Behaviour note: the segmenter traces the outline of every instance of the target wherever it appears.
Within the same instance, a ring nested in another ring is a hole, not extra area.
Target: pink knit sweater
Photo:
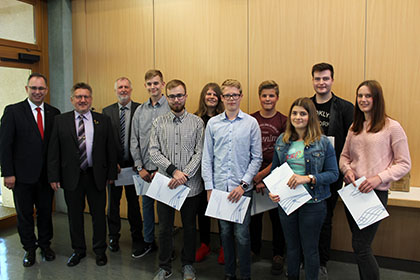
[[[365,121],[363,130],[360,134],[356,135],[350,130],[349,130],[339,163],[340,169],[344,175],[350,169],[354,172],[356,179],[364,176],[367,178],[377,175],[381,178],[382,182],[376,189],[379,190],[388,190],[392,181],[397,181],[409,172],[411,166],[411,162],[406,134],[401,126],[397,121],[387,118],[386,124],[382,130],[376,133],[370,133],[366,132],[367,124]]]

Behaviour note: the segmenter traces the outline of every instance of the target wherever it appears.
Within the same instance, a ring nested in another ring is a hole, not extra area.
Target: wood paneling
[[[231,78],[239,80],[242,84],[244,97],[241,103],[241,109],[248,112],[247,67],[247,1],[241,0],[228,1],[218,0],[156,0],[155,5],[155,31],[156,41],[155,45],[156,59],[156,68],[162,70],[166,81],[176,78],[183,80],[186,84],[188,93],[187,108],[190,112],[194,112],[198,107],[199,95],[203,86],[211,80],[220,84],[226,79]]]
[[[250,113],[260,109],[258,98],[258,85],[264,80],[274,79],[279,84],[280,94],[278,109],[283,113],[287,115],[291,103],[298,97],[313,95],[311,69],[314,64],[321,62],[329,62],[335,67],[335,82],[333,86],[333,91],[343,98],[353,97],[353,92],[356,85],[363,80],[364,56],[364,0],[350,1],[323,1],[251,0],[249,9],[250,47]]]
[[[409,144],[412,161],[411,186],[420,186],[420,173],[415,171],[420,170],[420,133],[417,120],[413,113],[420,108],[420,99],[419,95],[420,87],[420,34],[419,30],[420,22],[420,2],[415,0],[406,0],[402,1],[394,0],[385,1],[375,0],[369,0],[367,8],[367,19],[366,78],[378,80],[382,85],[388,114],[402,125],[408,137]]]

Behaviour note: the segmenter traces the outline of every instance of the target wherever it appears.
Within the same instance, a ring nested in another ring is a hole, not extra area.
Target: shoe
[[[237,279],[236,276],[225,276],[225,278],[223,279],[228,280],[236,280]]]
[[[174,261],[177,257],[175,250],[173,250],[171,255],[171,259],[169,260]]]
[[[23,260],[23,265],[24,267],[28,267],[32,266],[35,262],[36,258],[36,251],[35,249],[31,249],[31,250],[26,251]]]
[[[204,243],[203,244],[202,242],[200,247],[196,252],[195,261],[198,262],[199,262],[203,261],[206,256],[210,254],[210,247]]]
[[[320,266],[319,270],[319,274],[318,278],[321,280],[328,280],[328,272],[326,266]]]
[[[85,257],[86,257],[86,253],[78,253],[74,252],[70,257],[67,262],[67,266],[71,267],[75,266],[80,263],[80,260]]]
[[[107,264],[107,257],[105,253],[103,254],[96,255],[96,262],[97,266],[103,266]]]
[[[191,265],[185,265],[182,269],[183,276],[183,280],[195,280],[196,278],[195,272],[196,274],[196,272],[193,266]]]
[[[115,252],[119,251],[119,240],[114,238],[111,238],[109,241],[109,245],[108,247],[111,252]]]
[[[54,251],[49,247],[48,247],[44,249],[41,248],[41,255],[43,259],[47,261],[51,261],[55,260],[56,256]]]
[[[152,252],[157,250],[157,246],[155,242],[154,241],[151,243],[147,243],[145,242],[144,246],[141,248],[134,250],[133,254],[132,252],[132,257],[135,258],[139,258],[143,257],[148,254]]]
[[[217,260],[219,264],[223,265],[225,264],[224,255],[224,251],[222,246],[221,245],[219,255]]]
[[[274,275],[280,275],[283,273],[284,259],[282,256],[278,255],[277,255],[273,257],[271,270],[271,274]]]
[[[168,279],[172,274],[172,272],[169,272],[161,268],[160,268],[153,279],[154,280],[161,280]]]

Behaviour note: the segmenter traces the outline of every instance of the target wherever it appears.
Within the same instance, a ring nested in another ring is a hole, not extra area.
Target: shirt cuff
[[[170,164],[166,170],[167,174],[169,174],[171,177],[176,169],[177,171],[177,167],[175,165],[171,164]]]
[[[205,190],[213,190],[214,189],[213,182],[204,182]]]

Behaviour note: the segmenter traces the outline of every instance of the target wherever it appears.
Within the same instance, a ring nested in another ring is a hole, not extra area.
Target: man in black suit
[[[115,82],[115,90],[118,102],[111,105],[103,109],[103,114],[110,117],[113,129],[114,141],[116,145],[118,164],[118,172],[121,168],[134,167],[134,163],[130,153],[131,120],[136,109],[140,104],[131,100],[132,87],[131,82],[127,77],[120,77]],[[108,184],[108,215],[107,215],[109,235],[109,249],[113,252],[119,251],[119,242],[121,225],[120,214],[120,202],[122,194],[122,186],[115,186],[115,184]],[[135,189],[134,185],[125,185],[125,194],[127,202],[128,221],[129,221],[132,240],[132,250],[134,251],[142,246],[144,241],[142,230],[142,219],[140,210],[139,199]]]
[[[29,76],[26,88],[28,96],[26,100],[6,107],[1,121],[0,132],[0,153],[1,175],[4,179],[4,185],[13,191],[13,196],[17,214],[19,236],[26,252],[23,261],[23,266],[28,267],[35,263],[36,256],[35,252],[37,247],[41,247],[41,254],[45,260],[50,261],[55,260],[55,253],[50,247],[50,241],[53,237],[52,216],[52,201],[54,192],[48,187],[46,167],[47,149],[55,116],[60,114],[59,110],[45,103],[44,99],[48,91],[46,78],[42,74],[34,73]],[[38,237],[34,234],[34,204],[36,209]]]
[[[75,110],[56,117],[49,145],[48,164],[48,179],[53,189],[63,188],[65,199],[68,209],[68,215],[72,247],[74,251],[67,263],[68,266],[76,266],[86,255],[86,247],[84,231],[84,220],[85,198],[87,198],[93,226],[93,249],[96,255],[96,265],[101,266],[107,264],[106,249],[106,219],[105,215],[106,197],[106,184],[117,178],[117,165],[115,147],[110,118],[104,115],[90,111],[92,103],[92,89],[87,83],[76,83],[71,90],[71,101]]]

